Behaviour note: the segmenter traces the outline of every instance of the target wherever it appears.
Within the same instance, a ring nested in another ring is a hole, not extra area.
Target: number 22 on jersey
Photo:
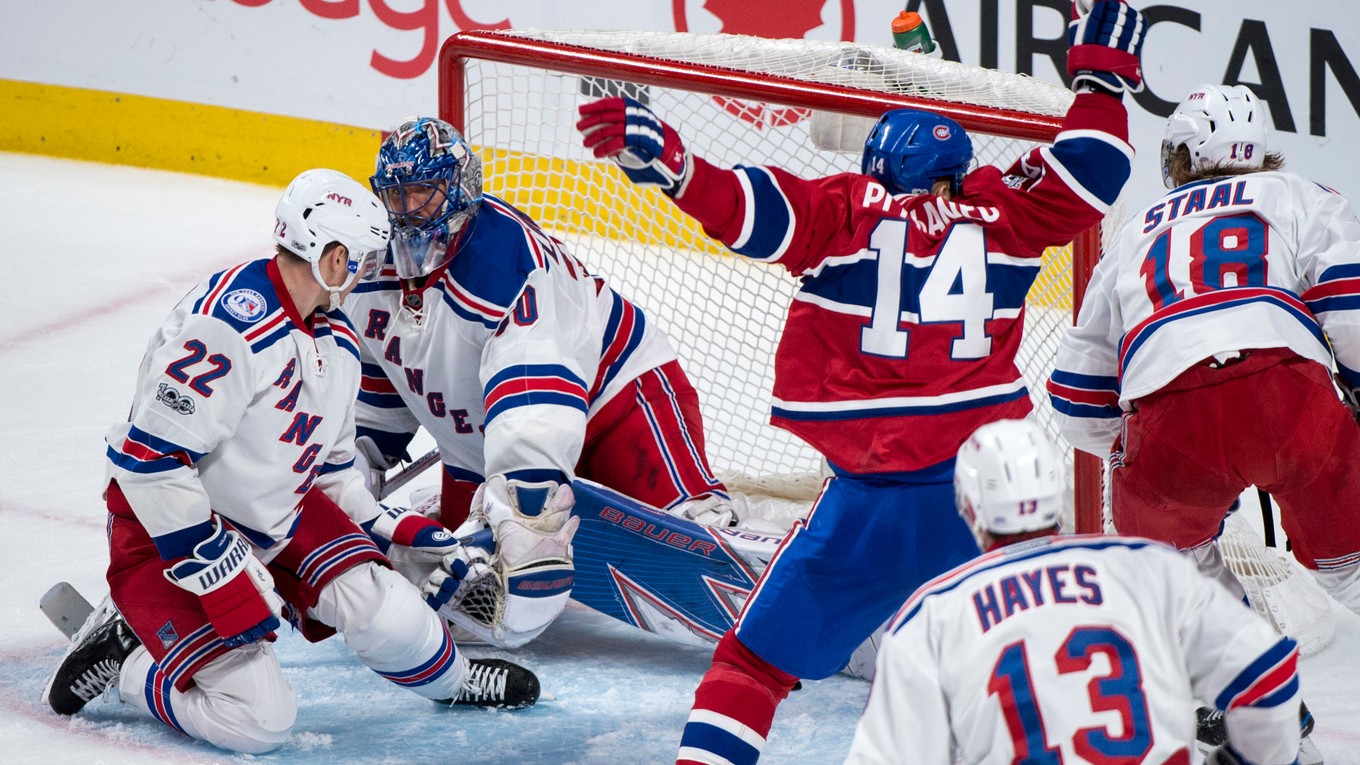
[[[994,316],[994,300],[987,283],[985,234],[979,226],[966,224],[952,226],[941,245],[916,296],[917,314],[913,317],[903,299],[903,272],[907,255],[908,222],[900,219],[886,219],[879,222],[870,235],[868,248],[877,255],[877,277],[870,323],[861,330],[860,352],[870,355],[906,359],[910,330],[902,328],[903,321],[922,324],[951,323],[961,325],[962,335],[952,340],[950,358],[958,360],[980,359],[990,354],[993,340],[986,332],[986,322]]]

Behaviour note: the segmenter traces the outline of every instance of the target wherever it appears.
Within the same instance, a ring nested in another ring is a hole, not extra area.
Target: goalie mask
[[[1212,85],[1203,85],[1192,92],[1179,104],[1168,119],[1165,137],[1161,147],[1161,160],[1164,185],[1168,188],[1175,188],[1171,173],[1171,157],[1179,147],[1185,146],[1189,153],[1192,171],[1200,171],[1218,167],[1257,169],[1263,167],[1266,158],[1267,112],[1264,103],[1246,86],[1219,87]]]
[[[954,483],[957,509],[981,544],[981,531],[996,535],[1018,534],[1055,527],[1060,517],[1065,489],[1063,457],[1039,425],[1029,420],[1003,420],[980,427],[962,446],[956,460]]]
[[[905,109],[887,111],[876,123],[865,142],[860,172],[879,180],[891,194],[929,193],[936,179],[948,178],[952,193],[960,193],[962,180],[972,165],[973,149],[970,138],[961,126],[951,119],[927,112]]]
[[[482,163],[460,134],[448,123],[435,118],[419,117],[406,120],[383,143],[377,156],[375,173],[370,180],[371,186],[388,210],[394,229],[390,248],[398,276],[404,280],[427,276],[448,262],[461,237],[471,227],[482,198]]]
[[[291,182],[276,205],[275,243],[310,263],[314,279],[331,294],[331,309],[338,307],[340,294],[354,285],[357,280],[373,278],[380,267],[389,240],[390,228],[386,211],[376,197],[359,183],[342,173],[327,168],[304,171]],[[331,242],[342,244],[348,252],[347,279],[340,285],[327,284],[318,270],[321,257]]]

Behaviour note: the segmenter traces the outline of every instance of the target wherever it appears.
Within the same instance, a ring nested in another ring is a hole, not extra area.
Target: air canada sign
[[[812,30],[824,25],[824,17],[832,20],[825,25],[838,31],[836,40],[853,41],[855,33],[855,14],[853,0],[785,0],[773,6],[741,0],[671,0],[673,19],[677,32],[712,31],[694,28],[689,17],[696,9],[701,8],[716,17],[721,25],[716,31],[721,33],[759,36],[776,39],[799,39],[807,37]],[[787,126],[807,118],[809,111],[805,109],[782,107],[715,96],[715,101],[730,113],[758,128]]]

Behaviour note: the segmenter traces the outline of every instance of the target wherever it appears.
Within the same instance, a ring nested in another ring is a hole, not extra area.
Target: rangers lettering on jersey
[[[429,277],[420,313],[404,308],[402,284],[390,266],[375,281],[359,285],[346,307],[361,325],[363,373],[355,422],[389,454],[400,454],[418,427],[424,427],[436,441],[448,475],[476,486],[489,475],[551,468],[571,476],[580,453],[586,419],[638,375],[677,358],[666,338],[647,323],[642,313],[606,285],[523,213],[487,194],[473,224],[449,264]]]
[[[296,524],[299,500],[319,479],[333,485],[363,483],[353,464],[352,410],[358,385],[358,339],[344,312],[317,310],[307,321],[297,313],[272,259],[246,263],[210,277],[183,298],[150,342],[141,367],[130,421],[114,426],[108,434],[108,480],[116,480],[163,557],[170,560],[187,554],[211,532],[211,513],[222,515],[246,538],[265,551],[288,539]],[[357,504],[345,508],[364,521],[377,510],[370,497],[360,490]],[[195,392],[193,399],[177,385]]]

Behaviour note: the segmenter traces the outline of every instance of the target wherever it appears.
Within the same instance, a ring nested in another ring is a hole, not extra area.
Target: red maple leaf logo
[[[835,2],[840,16],[839,40],[854,40],[855,18],[854,0],[786,0],[774,8],[768,5],[753,3],[748,0],[704,0],[702,7],[721,21],[720,33],[743,34],[771,38],[804,38],[812,30],[823,25],[822,14],[829,2]],[[811,111],[804,109],[769,105],[714,95],[714,100],[728,112],[750,124],[758,130],[797,123],[808,117]],[[676,30],[682,32],[690,31],[686,8],[692,0],[671,0]]]
[[[811,30],[822,25],[822,12],[827,0],[786,0],[773,6],[761,3],[752,3],[747,0],[706,0],[703,7],[722,21],[721,33],[756,35],[769,38],[803,38]]]

